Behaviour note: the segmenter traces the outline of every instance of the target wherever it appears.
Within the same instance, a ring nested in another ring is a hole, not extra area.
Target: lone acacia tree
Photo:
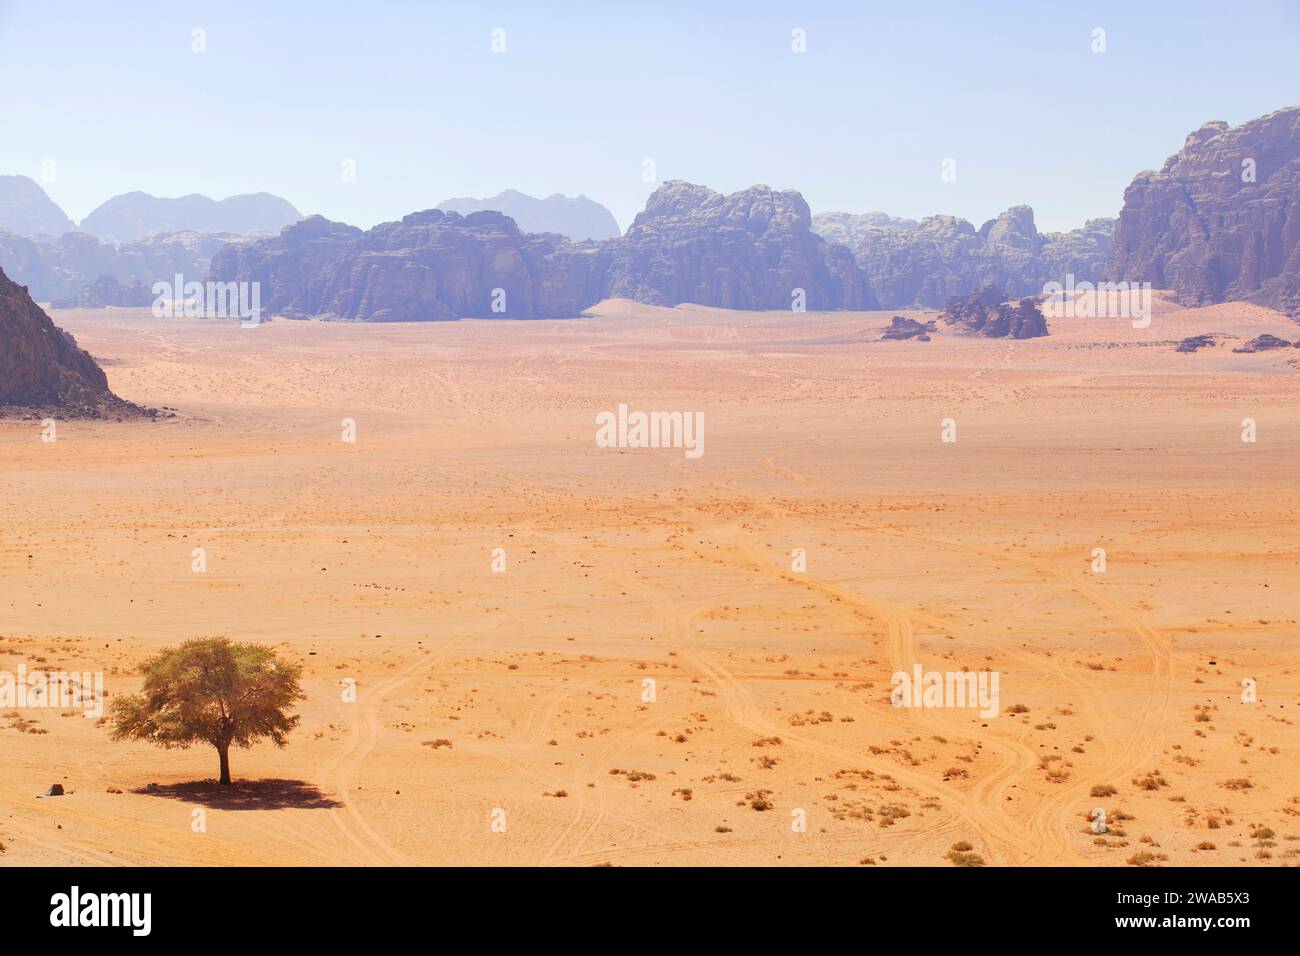
[[[220,784],[230,784],[229,753],[231,745],[244,748],[267,736],[278,746],[284,747],[287,733],[297,725],[300,717],[286,714],[295,700],[304,699],[299,686],[301,666],[281,662],[271,649],[248,643],[234,643],[224,637],[189,640],[148,660],[142,665],[144,676],[143,693],[116,699],[109,708],[113,740],[146,740],[166,748],[186,748],[197,742],[207,742],[217,749],[220,760]]]

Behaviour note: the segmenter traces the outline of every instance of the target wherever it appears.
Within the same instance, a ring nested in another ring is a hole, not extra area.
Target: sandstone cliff
[[[213,259],[212,278],[216,281],[261,281],[263,308],[271,314],[367,321],[432,321],[470,317],[523,319],[573,316],[600,299],[599,264],[604,261],[596,244],[573,244],[559,236],[522,234],[512,219],[497,212],[478,212],[468,216],[428,209],[366,231],[315,216],[284,230],[277,239],[230,244]]]
[[[608,244],[612,252],[606,295],[662,306],[692,303],[734,309],[790,309],[795,289],[802,289],[807,310],[872,309],[879,307],[869,285],[864,282],[848,249],[828,242],[813,232],[811,213],[801,194],[791,190],[777,192],[762,184],[726,197],[706,187],[670,180],[656,189],[623,238]]]
[[[88,353],[77,347],[71,336],[58,329],[32,299],[25,288],[14,282],[0,268],[0,411],[11,411],[15,406],[60,416],[75,417],[133,417],[144,414],[142,410],[116,397],[108,388],[106,376]]]
[[[1300,317],[1300,107],[1291,107],[1231,128],[1224,122],[1209,122],[1188,136],[1182,149],[1167,160],[1160,171],[1140,172],[1126,191],[1109,263],[1110,279],[1149,282],[1158,288],[1169,288],[1182,305],[1202,305],[1229,300],[1250,300]]]
[[[687,183],[669,182],[657,189],[626,236],[601,242],[574,243],[559,235],[523,233],[511,218],[493,210],[462,215],[429,209],[364,231],[315,216],[289,227],[274,239],[230,243],[212,259],[213,281],[260,281],[264,311],[294,317],[318,316],[359,321],[429,321],[466,317],[531,319],[575,316],[602,299],[619,296],[655,305],[690,303],[738,309],[790,309],[800,288],[806,309],[871,309],[875,303],[848,250],[831,244],[812,233],[807,205],[796,192],[777,193],[760,186],[728,197]]]
[[[1064,281],[1066,274],[1074,274],[1076,281],[1101,279],[1108,253],[1113,220],[1090,220],[1083,228],[1066,233],[1038,233],[1030,206],[1015,206],[976,229],[969,221],[954,216],[934,215],[919,222],[876,214],[822,213],[813,218],[813,229],[830,241],[848,245],[882,308],[940,307],[953,297],[969,296],[990,285],[1009,296],[1038,295],[1047,281]]]

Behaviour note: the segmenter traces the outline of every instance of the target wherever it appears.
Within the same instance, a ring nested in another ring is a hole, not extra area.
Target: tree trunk
[[[231,784],[229,765],[229,744],[222,744],[217,747],[219,753],[220,763],[220,775],[219,784],[223,785],[227,785]]]

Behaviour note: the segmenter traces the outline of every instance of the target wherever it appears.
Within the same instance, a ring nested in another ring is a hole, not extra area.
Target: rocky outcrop
[[[1298,344],[1267,333],[1263,333],[1249,340],[1240,347],[1232,349],[1236,353],[1252,353],[1269,350],[1291,348]]]
[[[891,325],[881,334],[880,341],[914,340],[921,341],[932,341],[928,333],[936,330],[936,325],[934,321],[923,322],[901,316],[894,316],[891,320]]]
[[[363,232],[358,228],[315,215],[286,228],[274,239],[233,242],[224,246],[213,257],[209,274],[214,281],[247,281],[259,283],[263,313],[267,315],[312,315],[311,305],[319,299],[319,292],[309,292],[309,287],[319,283],[326,269],[354,249]]]
[[[211,276],[214,281],[260,281],[264,312],[292,317],[318,316],[358,321],[429,321],[467,317],[523,319],[569,317],[608,297],[624,297],[663,307],[689,303],[739,309],[791,309],[800,289],[806,309],[871,308],[875,304],[848,250],[829,244],[811,232],[808,206],[798,194],[759,187],[726,197],[705,188],[672,181],[657,189],[626,236],[601,242],[572,242],[559,235],[526,233],[509,217],[491,210],[466,216],[431,209],[364,231],[315,216],[286,229],[276,239],[230,243],[213,258]]]
[[[1217,344],[1217,338],[1211,334],[1203,334],[1185,338],[1179,342],[1175,349],[1176,352],[1185,353],[1193,353],[1203,348],[1215,347]]]
[[[41,186],[26,176],[0,175],[0,230],[5,230],[24,237],[45,236],[56,237],[75,230],[75,226],[59,206],[50,199]]]
[[[602,264],[608,259],[596,244],[574,244],[560,236],[523,234],[510,218],[494,211],[465,215],[429,210],[364,231],[315,216],[284,230],[278,239],[230,244],[213,259],[212,278],[216,281],[261,281],[264,312],[295,318],[314,316],[357,321],[437,321],[467,317],[524,319],[573,316],[600,299]]]
[[[1110,279],[1151,282],[1157,288],[1170,289],[1181,304],[1195,306],[1231,300],[1248,300],[1300,317],[1300,107],[1291,107],[1231,128],[1222,121],[1208,123],[1189,135],[1181,150],[1167,160],[1161,170],[1140,172],[1126,190],[1109,262]]]
[[[145,413],[140,409],[116,397],[108,388],[106,376],[89,354],[77,347],[73,338],[57,328],[32,299],[24,287],[14,282],[0,268],[0,409],[19,407],[75,417],[133,417]]]
[[[174,198],[162,198],[138,191],[113,197],[92,211],[80,224],[81,231],[107,241],[128,242],[150,235],[180,232],[246,234],[261,233],[277,233],[280,229],[301,219],[301,214],[288,201],[268,193],[232,196],[220,201],[198,194]]]
[[[0,264],[16,282],[28,286],[34,298],[40,301],[68,300],[79,296],[85,286],[96,283],[102,277],[112,277],[123,289],[163,281],[172,283],[178,273],[187,281],[202,281],[208,274],[211,257],[224,245],[236,237],[232,235],[185,232],[153,236],[118,246],[83,233],[69,233],[57,238],[27,238],[0,231]]]
[[[605,294],[662,306],[690,303],[736,309],[790,309],[801,289],[806,309],[874,309],[878,304],[868,284],[864,282],[848,249],[828,242],[812,231],[811,213],[801,194],[791,190],[778,192],[761,185],[728,196],[681,181],[669,181],[658,187],[622,239],[606,244],[612,253]]]
[[[996,287],[990,286],[963,299],[952,299],[940,316],[940,320],[952,326],[954,331],[988,337],[1023,339],[1041,337],[1049,334],[1045,318],[1033,298],[1023,298],[1016,306],[1004,301],[1004,296]]]
[[[497,211],[513,219],[521,231],[528,233],[555,233],[575,241],[608,239],[620,236],[619,227],[611,212],[604,206],[582,195],[573,198],[558,194],[539,199],[514,190],[506,190],[496,196],[484,199],[468,198],[453,198],[440,203],[436,208],[445,212],[456,212],[463,216],[482,211]]]
[[[1072,273],[1077,281],[1100,279],[1107,259],[1113,220],[1090,220],[1083,228],[1066,233],[1038,233],[1030,206],[1015,206],[977,228],[964,219],[944,215],[932,216],[918,222],[873,212],[858,216],[842,213],[823,213],[813,218],[813,229],[825,238],[849,247],[882,308],[938,308],[954,297],[966,297],[990,285],[1011,297],[1039,294],[1047,281],[1062,281]]]

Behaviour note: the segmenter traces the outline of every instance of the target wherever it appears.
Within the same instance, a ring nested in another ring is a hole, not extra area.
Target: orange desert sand
[[[302,722],[282,751],[267,743],[231,754],[236,786],[218,791],[216,751],[112,742],[103,723],[60,709],[0,711],[0,864],[936,865],[985,865],[1286,864],[1300,861],[1300,526],[1300,349],[1235,355],[1231,347],[1263,331],[1295,339],[1295,323],[1241,303],[1185,311],[1158,297],[1152,327],[1134,331],[1127,319],[1051,319],[1051,338],[1014,342],[936,334],[932,342],[877,342],[890,313],[755,314],[606,302],[583,320],[366,325],[280,321],[246,329],[229,322],[154,319],[146,309],[53,314],[102,364],[121,397],[178,413],[152,423],[59,422],[56,443],[40,441],[40,421],[0,421],[3,503],[0,551],[0,669],[102,670],[110,696],[137,691],[142,659],[192,636],[260,642],[304,666]],[[596,447],[596,414],[618,408],[705,413],[705,453]],[[999,672],[1001,712],[891,707],[891,674],[924,670]],[[1177,339],[1210,331],[1230,337],[1194,355],[1173,352]],[[955,419],[957,442],[940,441],[942,419]],[[357,442],[341,441],[343,418],[356,419]],[[1259,440],[1242,442],[1243,418],[1255,419]],[[1093,808],[1106,811],[1107,833],[1092,832]],[[1257,681],[1258,702],[1242,702],[1245,678]],[[206,549],[207,573],[190,570],[197,547]],[[1095,548],[1107,551],[1106,573],[1092,572]],[[494,548],[505,549],[506,572],[492,572]],[[805,549],[807,571],[792,571],[793,550]]]

